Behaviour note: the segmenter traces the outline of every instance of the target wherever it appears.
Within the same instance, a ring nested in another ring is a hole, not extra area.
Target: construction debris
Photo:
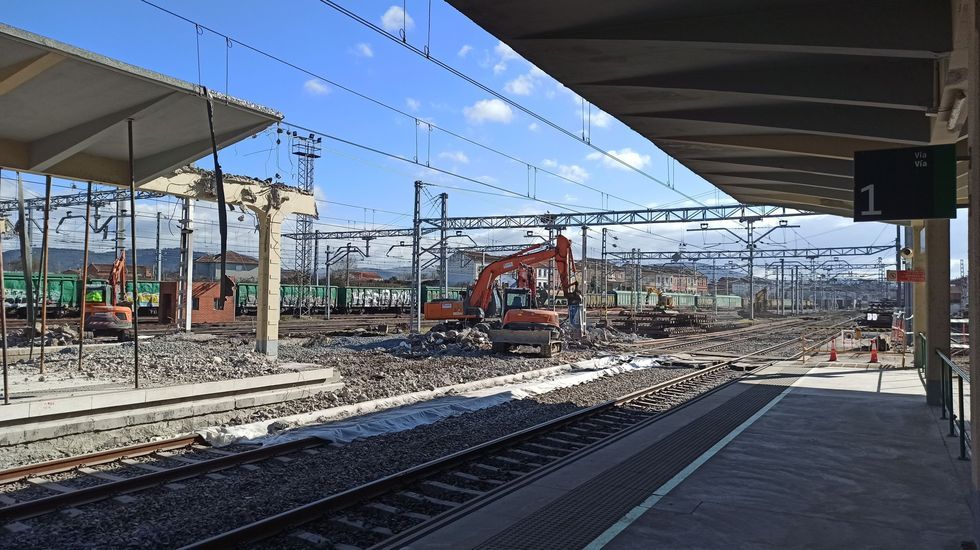
[[[62,325],[49,325],[44,335],[43,339],[46,346],[57,346],[77,344],[79,335],[77,330],[66,324]],[[41,334],[41,323],[37,321],[35,329],[28,327],[18,330],[12,330],[7,336],[7,345],[11,347],[23,347],[30,346],[33,335],[35,345],[40,345],[42,337],[36,336]]]
[[[452,329],[444,331],[433,331],[423,334],[412,335],[400,344],[398,351],[413,353],[440,352],[470,352],[490,349],[490,340],[488,334],[478,329],[463,328],[459,330]]]

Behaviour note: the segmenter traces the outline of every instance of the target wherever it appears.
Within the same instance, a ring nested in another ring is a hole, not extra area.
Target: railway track
[[[793,338],[715,365],[497,439],[243,526],[193,544],[187,548],[223,548],[254,543],[275,536],[267,545],[277,547],[303,545],[349,549],[397,544],[399,538],[471,501],[593,445],[653,421],[676,406],[715,390],[744,375],[734,375],[729,367],[734,363],[768,353],[796,342]]]
[[[447,511],[584,448],[646,422],[679,405],[725,384],[740,375],[728,368],[731,364],[796,342],[794,338],[616,399],[442,458],[200,542],[200,547],[218,547],[257,540],[305,524],[290,540],[361,547],[370,546],[426,522]],[[327,442],[311,438],[283,444],[245,450],[214,449],[200,445],[192,436],[0,471],[0,523],[8,523],[130,493],[218,472],[228,468],[274,460],[289,461],[292,454],[302,459],[302,453],[314,453]]]

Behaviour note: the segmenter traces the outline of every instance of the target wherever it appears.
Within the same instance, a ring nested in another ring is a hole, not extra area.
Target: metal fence
[[[936,349],[936,354],[942,365],[941,371],[942,403],[942,419],[948,419],[949,427],[949,436],[954,437],[959,436],[960,454],[960,460],[968,460],[967,451],[970,445],[965,424],[964,383],[969,384],[970,380],[969,374],[943,353]],[[957,386],[955,395],[953,381],[955,377]]]

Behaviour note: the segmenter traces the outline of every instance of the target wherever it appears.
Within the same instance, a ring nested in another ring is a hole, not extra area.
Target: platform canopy
[[[211,149],[205,97],[198,86],[108,58],[5,25],[0,24],[0,167],[78,180],[124,185],[129,183],[127,120],[133,119],[136,184],[165,175],[210,153]],[[219,94],[213,94],[215,139],[220,148],[229,145],[262,130],[283,118],[278,112]]]
[[[851,216],[853,200],[853,155],[855,151],[954,142],[966,153],[966,38],[965,17],[957,17],[967,0],[537,0],[448,0],[452,5],[543,70],[599,108],[616,117],[708,181],[743,203],[774,205]],[[960,205],[966,202],[966,162],[958,164],[958,194]]]

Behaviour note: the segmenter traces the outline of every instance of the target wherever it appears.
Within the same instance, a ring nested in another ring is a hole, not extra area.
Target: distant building
[[[106,279],[112,271],[113,264],[95,263],[90,263],[88,269],[88,277],[91,279]],[[138,265],[138,270],[137,272],[139,281],[147,281],[155,279],[154,266]],[[131,263],[127,262],[126,267],[126,276],[128,281],[133,281],[133,271]],[[82,275],[79,270],[66,270],[65,273]]]
[[[352,271],[350,273],[350,280],[352,284],[356,283],[360,284],[367,283],[376,283],[381,282],[385,279],[381,275],[375,272],[365,271]]]
[[[229,323],[235,320],[235,299],[234,292],[221,304],[219,300],[221,289],[219,283],[215,282],[194,282],[192,289],[192,310],[191,314],[192,324],[205,323]],[[161,281],[158,313],[161,324],[174,324],[177,318],[178,291],[179,283],[175,281]],[[234,281],[228,277],[228,284],[234,289]]]
[[[226,275],[233,277],[240,282],[254,282],[258,280],[258,269],[259,263],[256,258],[228,250],[226,254]],[[221,258],[220,253],[196,258],[194,262],[193,279],[201,281],[217,281],[220,276],[220,264]]]

